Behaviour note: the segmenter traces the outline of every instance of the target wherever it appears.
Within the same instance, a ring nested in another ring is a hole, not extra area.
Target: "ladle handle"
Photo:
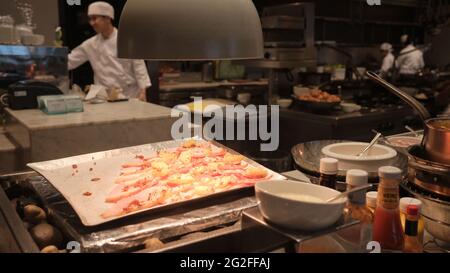
[[[326,199],[326,203],[329,203],[339,199],[350,194],[351,193],[367,189],[371,188],[374,185],[370,184],[366,184],[368,185],[359,186],[346,191],[339,194],[327,200]]]
[[[384,87],[404,101],[411,107],[418,112],[419,115],[424,122],[431,117],[431,116],[427,109],[418,101],[408,94],[402,91],[396,87],[386,81],[380,77],[380,76],[373,72],[367,70],[366,74],[371,80],[379,84]]]

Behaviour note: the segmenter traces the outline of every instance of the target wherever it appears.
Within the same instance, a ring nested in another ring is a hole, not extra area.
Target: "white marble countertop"
[[[223,86],[232,86],[255,85],[268,85],[268,80],[263,79],[258,81],[225,81],[203,82],[179,82],[175,81],[163,82],[160,83],[160,90],[168,91],[172,90],[191,89],[198,89],[211,88]]]
[[[59,115],[48,115],[38,109],[22,110],[12,110],[7,107],[6,112],[17,120],[30,130],[39,130],[53,128],[61,128],[95,124],[102,123],[110,123],[156,119],[163,118],[169,118],[171,114],[171,109],[169,108],[136,100],[132,100],[125,102],[94,104],[84,103],[84,112],[78,113],[71,113]]]

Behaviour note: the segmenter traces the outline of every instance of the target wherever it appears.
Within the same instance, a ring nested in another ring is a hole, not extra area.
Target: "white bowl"
[[[242,104],[248,104],[250,102],[251,98],[251,93],[241,93],[237,95],[237,101]]]
[[[278,98],[277,103],[281,108],[289,108],[293,101],[292,99],[279,99]]]
[[[370,143],[358,142],[345,142],[343,143],[338,143],[325,146],[322,150],[322,153],[328,157],[334,158],[338,160],[338,166],[339,170],[361,169],[370,172],[377,172],[379,167],[392,165],[398,153],[393,149],[383,145],[376,144],[361,157],[357,157],[356,155],[364,150],[364,149]]]
[[[256,197],[258,201],[259,208],[264,218],[270,222],[286,228],[310,231],[320,230],[331,226],[337,222],[341,216],[347,200],[345,197],[331,203],[325,203],[325,201],[319,203],[282,196],[285,194],[296,194],[319,198],[324,201],[339,194],[338,191],[325,187],[308,183],[284,180],[278,181],[266,181],[256,183],[255,188]]]
[[[361,110],[362,108],[361,106],[353,103],[341,103],[342,110],[347,113],[350,113]]]
[[[387,137],[387,138],[389,142],[387,143],[395,147],[402,148],[407,148],[414,145],[419,145],[422,141],[422,137],[418,137],[402,136],[395,136],[391,137]]]

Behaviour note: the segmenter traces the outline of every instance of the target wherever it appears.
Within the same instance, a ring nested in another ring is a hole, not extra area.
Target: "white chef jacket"
[[[395,59],[393,54],[392,53],[388,53],[383,59],[381,68],[381,72],[386,73],[387,73],[392,69],[394,65],[394,61]]]
[[[94,72],[94,84],[101,85],[107,87],[118,87],[123,89],[124,95],[130,98],[136,98],[140,89],[144,89],[152,85],[151,83],[144,60],[139,60],[121,59],[117,58],[117,29],[114,28],[113,33],[106,40],[100,33],[94,36],[84,42],[70,53],[68,59],[68,66],[69,70],[74,69],[89,60]]]
[[[396,62],[396,66],[399,70],[400,75],[401,74],[415,74],[419,72],[425,65],[424,63],[423,54],[421,50],[414,50],[417,48],[413,45],[409,45],[402,49]],[[406,52],[410,52],[411,53],[404,54],[402,54]]]

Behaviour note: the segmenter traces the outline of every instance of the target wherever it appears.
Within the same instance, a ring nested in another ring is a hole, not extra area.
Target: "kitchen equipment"
[[[27,45],[31,45],[38,46],[44,44],[45,40],[45,36],[40,34],[32,34],[28,35],[23,35],[21,36],[21,40],[22,44]]]
[[[15,44],[17,43],[16,30],[14,26],[14,19],[9,15],[5,15],[7,16],[0,16],[0,44]]]
[[[202,81],[207,82],[211,82],[213,81],[214,73],[214,67],[212,62],[208,62],[204,64],[203,63],[202,70]]]
[[[371,149],[374,144],[377,143],[378,139],[382,136],[381,133],[377,133],[376,135],[365,149],[361,152],[357,154],[357,157],[361,157],[362,156],[370,149]]]
[[[415,198],[420,200],[422,203],[421,214],[423,217],[425,225],[425,229],[433,236],[438,239],[446,242],[450,242],[450,198],[437,196],[434,194],[429,193],[429,191],[425,191],[421,188],[417,187],[416,183],[412,183],[408,180],[404,180],[400,185],[400,186]]]
[[[323,229],[335,224],[341,217],[347,200],[344,196],[339,202],[325,203],[326,200],[339,194],[338,191],[322,186],[290,180],[278,181],[274,180],[255,183],[255,192],[260,210],[265,219],[275,224],[286,228],[311,231]]]
[[[322,153],[329,157],[338,159],[339,170],[361,169],[370,172],[377,172],[379,167],[392,165],[395,161],[397,153],[394,149],[383,145],[376,144],[369,150],[365,156],[361,157],[356,155],[360,151],[367,147],[367,143],[359,142],[346,142],[342,143],[337,143],[326,146],[322,149]]]
[[[302,100],[297,97],[298,96],[292,95],[292,97],[294,100],[296,105],[301,109],[308,110],[314,112],[318,112],[322,113],[323,112],[327,112],[331,111],[340,105],[340,102],[334,102],[316,101]]]
[[[319,177],[320,173],[319,169],[320,165],[320,160],[322,157],[326,157],[322,152],[323,148],[331,144],[348,143],[348,141],[342,140],[322,140],[318,141],[314,141],[302,143],[295,145],[291,150],[292,155],[297,167],[303,172],[312,176]],[[398,153],[391,163],[391,165],[399,168],[403,170],[406,170],[408,166],[408,160],[407,156],[402,154]],[[378,183],[378,175],[377,170],[373,172],[369,172],[369,181],[372,183]],[[338,181],[345,181],[346,174],[345,170],[340,169],[338,172]],[[359,150],[355,150],[354,154],[356,154]]]
[[[280,173],[292,170],[292,161],[290,153],[284,150],[280,149],[273,151],[261,151],[258,144],[258,147],[250,151],[244,153],[244,155],[249,157],[250,159],[255,161],[260,164],[278,173]]]
[[[354,103],[341,103],[340,105],[343,111],[347,113],[350,113],[354,112],[359,111],[363,108],[361,106]]]
[[[340,199],[340,198],[345,197],[352,193],[363,190],[371,188],[374,185],[368,184],[367,185],[356,187],[341,193],[338,195],[330,198],[325,201],[326,203],[330,203]]]
[[[226,195],[239,191],[243,191],[252,189],[254,185],[249,185],[243,188],[220,192],[187,201],[175,202],[170,202],[166,204],[108,218],[101,217],[101,214],[110,209],[112,204],[104,201],[111,191],[117,186],[114,182],[120,174],[122,164],[136,160],[136,156],[144,156],[148,157],[155,154],[158,151],[178,147],[186,140],[173,140],[169,141],[101,152],[42,162],[29,164],[27,165],[43,176],[60,192],[73,208],[85,226],[94,226],[144,212],[149,213],[155,213],[181,207],[191,203]],[[285,179],[283,176],[266,169],[257,163],[249,159],[244,159],[248,164],[252,166],[263,168],[270,174],[269,180],[280,180]],[[214,146],[226,149],[230,152],[235,154],[237,153],[215,142],[211,142]],[[93,194],[88,196],[84,195],[87,191]],[[205,140],[194,138],[199,141],[206,142]]]
[[[315,7],[314,3],[291,3],[293,4],[276,5],[264,8],[262,12],[261,18],[264,40],[264,61],[278,64],[278,67],[284,67],[283,62],[300,61],[304,66],[311,65],[316,63],[316,50],[314,46],[314,25]]]
[[[422,146],[416,145],[408,149],[409,160],[408,165],[408,177],[410,182],[415,184],[424,191],[446,197],[450,197],[450,165],[436,162],[430,160],[429,156]]]
[[[37,96],[54,95],[60,95],[64,93],[61,90],[55,86],[49,83],[42,82],[31,80],[21,81],[10,85],[8,89],[8,95],[9,107],[14,110],[29,109],[34,109],[38,107]]]
[[[450,165],[450,117],[434,118],[430,120],[430,114],[426,108],[419,102],[415,99],[384,80],[376,74],[372,72],[367,72],[366,74],[369,78],[388,89],[388,90],[399,97],[417,111],[425,125],[424,132],[424,136],[422,141],[422,145],[426,151],[430,159],[434,161]]]
[[[239,103],[246,105],[250,103],[251,97],[251,93],[239,93],[236,98]]]
[[[412,133],[417,137],[420,135],[416,132],[418,131],[413,130],[410,126],[406,125],[405,128],[406,129]]]
[[[293,101],[292,99],[285,99],[279,98],[278,100],[277,98],[277,103],[280,107],[285,109],[290,107]]]

